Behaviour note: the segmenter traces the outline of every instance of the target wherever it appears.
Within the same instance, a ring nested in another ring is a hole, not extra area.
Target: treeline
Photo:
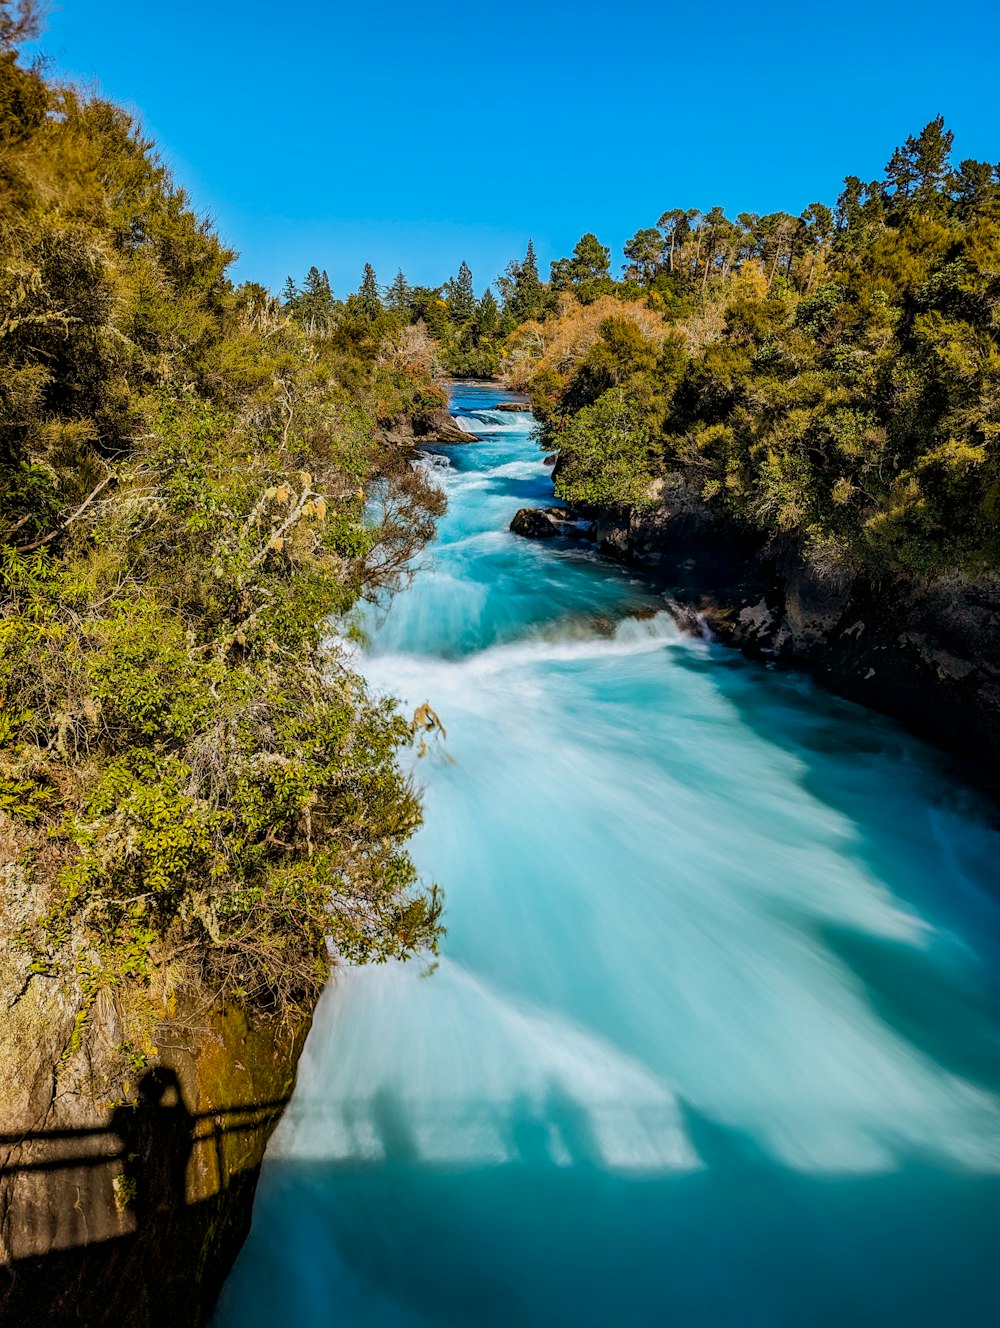
[[[491,377],[498,371],[502,341],[520,321],[502,312],[489,286],[479,298],[475,292],[471,269],[463,260],[455,277],[438,287],[412,286],[400,270],[390,284],[382,287],[371,264],[365,264],[359,289],[342,300],[335,297],[326,271],[312,266],[300,285],[289,276],[281,293],[282,306],[304,329],[347,338],[351,342],[369,337],[399,339],[400,333],[414,360],[423,368],[460,377]]]
[[[326,977],[331,953],[358,959],[404,956],[437,944],[440,903],[420,888],[405,847],[421,807],[395,759],[411,728],[389,703],[372,698],[329,639],[331,622],[398,579],[440,510],[440,495],[381,439],[380,423],[441,402],[441,395],[389,326],[294,316],[259,286],[234,287],[226,273],[233,255],[199,216],[130,117],[119,107],[49,81],[18,58],[19,47],[37,29],[32,5],[0,4],[0,907],[4,940],[25,983],[55,979],[75,985],[80,1012],[71,1053],[99,996],[111,1004],[118,1038],[134,1069],[150,1051],[153,1026],[179,993],[199,991],[278,1014],[311,1003]]]
[[[952,159],[952,136],[939,117],[895,151],[877,181],[848,177],[834,209],[815,202],[798,217],[670,209],[628,241],[622,281],[611,278],[609,253],[591,234],[583,237],[571,257],[553,263],[549,282],[532,294],[533,310],[504,345],[504,368],[510,382],[533,392],[549,445],[559,445],[558,492],[569,501],[619,508],[654,506],[675,488],[769,535],[793,538],[822,566],[928,577],[955,570],[971,573],[998,567],[1000,383],[1000,168],[990,163]]]

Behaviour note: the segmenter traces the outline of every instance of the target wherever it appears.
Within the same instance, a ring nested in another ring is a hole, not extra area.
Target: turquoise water
[[[422,874],[446,888],[448,935],[437,971],[392,965],[340,973],[322,1000],[300,1067],[297,1091],[266,1157],[250,1237],[224,1292],[216,1328],[469,1325],[948,1326],[995,1324],[1000,1184],[1000,919],[996,889],[1000,842],[971,795],[947,781],[934,755],[879,718],[677,631],[655,595],[578,546],[521,541],[506,530],[516,507],[551,502],[551,483],[524,416],[491,413],[496,391],[463,386],[452,404],[481,440],[432,460],[450,508],[413,584],[373,619],[364,668],[374,687],[437,708],[448,733],[415,768],[426,790],[426,823],[412,846]]]

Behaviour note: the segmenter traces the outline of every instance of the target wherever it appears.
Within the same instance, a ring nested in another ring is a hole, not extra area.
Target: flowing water
[[[945,779],[936,757],[885,720],[676,630],[660,599],[580,546],[523,541],[506,530],[518,506],[551,503],[551,484],[525,415],[496,412],[497,391],[472,385],[456,390],[452,408],[480,440],[432,459],[450,507],[413,583],[374,621],[363,667],[375,688],[436,707],[448,732],[415,769],[426,790],[426,823],[412,845],[420,871],[446,889],[448,934],[436,972],[396,964],[341,973],[323,998],[300,1067],[296,1093],[266,1157],[250,1237],[221,1299],[217,1328],[629,1325],[713,1326],[920,1325],[963,1328],[996,1323],[1000,1177],[1000,921],[996,889],[1000,842],[973,797]]]

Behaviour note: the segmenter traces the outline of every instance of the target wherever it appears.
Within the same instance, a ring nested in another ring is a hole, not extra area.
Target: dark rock
[[[530,411],[530,403],[526,402],[502,402],[491,407],[491,409],[508,412],[518,413],[522,413]]]
[[[34,1327],[155,1328],[205,1324],[250,1226],[256,1184],[266,1143],[289,1097],[309,1020],[288,1028],[261,1019],[253,1026],[238,1010],[205,1009],[195,1001],[181,1005],[156,1033],[157,1053],[125,1105],[99,1101],[94,1086],[112,1082],[118,1024],[97,1025],[86,1065],[53,1072],[73,1026],[75,1010],[60,982],[28,986],[0,1029],[0,1055],[19,1070],[0,1083],[0,1323]],[[7,997],[9,972],[0,958],[0,993]]]
[[[415,418],[413,428],[415,438],[419,441],[447,444],[468,444],[475,441],[474,436],[462,430],[448,411],[443,408],[424,412]]]
[[[593,534],[593,527],[582,521],[579,516],[572,511],[564,508],[553,507],[549,508],[522,508],[515,515],[510,526],[512,532],[530,538],[545,539],[557,536],[574,539],[590,538]]]
[[[515,515],[510,524],[510,528],[512,532],[527,538],[544,539],[554,538],[561,533],[559,527],[546,510],[538,508],[521,508]]]
[[[713,636],[747,655],[806,671],[830,691],[891,715],[922,736],[971,760],[994,780],[1000,751],[1000,577],[990,575],[968,580],[955,575],[929,583],[873,579],[850,570],[819,566],[794,539],[768,540],[707,506],[696,489],[678,481],[665,490],[654,511],[630,516],[599,513],[593,532],[600,552],[615,560],[646,569],[672,601],[682,625]]]
[[[553,453],[543,457],[543,465],[554,467],[558,459],[558,453]]]

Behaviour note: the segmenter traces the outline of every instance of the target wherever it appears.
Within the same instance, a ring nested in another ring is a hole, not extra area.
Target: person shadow
[[[171,1213],[183,1208],[187,1200],[186,1181],[188,1163],[193,1149],[196,1120],[186,1105],[177,1075],[173,1070],[158,1066],[146,1073],[139,1086],[137,1103],[117,1108],[112,1119],[112,1128],[122,1141],[124,1187],[122,1195],[138,1226],[160,1214]]]

